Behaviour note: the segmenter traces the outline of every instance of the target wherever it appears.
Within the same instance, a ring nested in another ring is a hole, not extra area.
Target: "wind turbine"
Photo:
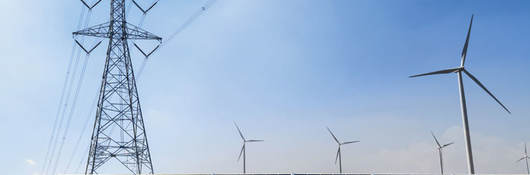
[[[524,152],[524,156],[517,161],[518,162],[522,161],[520,160],[525,160],[527,172],[527,174],[530,174],[529,166],[528,163],[528,159],[530,159],[529,155],[528,157],[526,142],[524,145],[525,147]]]
[[[339,171],[342,175],[342,167],[341,158],[342,160],[341,153],[341,146],[344,145],[354,143],[361,142],[359,141],[352,141],[344,142],[340,142],[329,128],[327,128],[327,129],[331,135],[338,145],[338,148],[336,156],[335,164],[336,164],[338,159],[339,163]]]
[[[471,142],[469,128],[467,112],[462,75],[464,73],[483,89],[487,93],[499,104],[509,113],[511,113],[488,89],[474,76],[464,68],[464,65],[466,58],[469,41],[470,35],[473,19],[473,15],[472,15],[470,24],[467,35],[466,40],[461,56],[461,62],[460,67],[450,69],[440,70],[438,71],[410,76],[410,78],[431,75],[440,74],[457,73],[460,97],[461,108],[465,138],[467,156],[468,170],[469,174],[475,174],[472,153]]]
[[[265,140],[247,140],[243,135],[240,129],[236,123],[234,121],[234,124],[238,131],[240,136],[243,141],[243,144],[240,153],[238,157],[238,162],[241,158],[242,155],[243,157],[243,174],[246,174],[246,143],[255,142],[261,142]]]
[[[442,149],[448,146],[453,144],[455,142],[451,142],[443,145],[442,146],[432,131],[431,134],[435,141],[436,142],[439,155],[440,163],[440,170],[442,175],[444,174],[443,167],[443,162]]]

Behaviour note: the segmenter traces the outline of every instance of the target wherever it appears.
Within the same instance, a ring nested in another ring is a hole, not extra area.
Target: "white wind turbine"
[[[469,174],[475,174],[472,153],[471,142],[469,128],[467,111],[462,75],[464,73],[470,78],[487,93],[499,104],[509,113],[511,113],[488,89],[474,76],[469,72],[467,70],[464,65],[466,58],[469,41],[472,24],[473,20],[473,16],[472,16],[465,43],[461,56],[461,62],[460,67],[450,69],[440,70],[438,71],[410,76],[410,78],[430,75],[441,74],[456,73],[458,77],[458,83],[459,87],[461,108],[465,138],[466,150],[467,156],[468,170]]]
[[[529,166],[528,163],[528,159],[530,159],[529,155],[528,157],[526,142],[524,145],[525,146],[524,150],[524,154],[522,158],[521,158],[516,162],[520,162],[521,160],[525,160],[526,166],[527,174],[530,174]]]
[[[246,143],[255,142],[262,142],[265,140],[247,140],[243,135],[240,129],[236,123],[234,121],[234,124],[237,129],[240,136],[243,141],[243,144],[240,153],[238,157],[238,162],[241,158],[242,155],[243,157],[243,173],[246,174]]]
[[[440,170],[442,175],[444,174],[443,165],[443,159],[442,152],[443,148],[447,147],[448,146],[453,144],[455,142],[451,142],[443,145],[442,146],[432,131],[431,134],[434,139],[436,143],[437,148],[439,155],[440,166]]]
[[[339,164],[339,172],[342,173],[342,165],[341,146],[344,145],[353,143],[357,143],[361,141],[354,141],[340,142],[329,128],[327,128],[327,129],[331,135],[338,145],[338,148],[336,156],[335,164],[336,164],[338,159]]]

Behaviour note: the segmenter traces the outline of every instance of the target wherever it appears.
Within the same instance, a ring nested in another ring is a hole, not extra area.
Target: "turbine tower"
[[[528,159],[530,159],[529,155],[528,157],[526,142],[524,145],[525,146],[524,150],[524,154],[522,158],[521,158],[516,162],[520,162],[521,160],[525,160],[526,166],[527,174],[530,174],[530,171],[528,163]]]
[[[236,123],[234,122],[235,127],[236,127],[241,138],[243,142],[243,144],[240,153],[238,157],[238,162],[241,158],[242,155],[243,157],[243,174],[246,174],[246,143],[257,142],[262,142],[265,140],[247,140],[243,135],[240,129]]]
[[[440,170],[442,175],[444,174],[443,165],[443,159],[442,152],[443,148],[447,147],[448,146],[453,144],[455,142],[451,142],[443,145],[442,146],[432,131],[431,134],[434,139],[436,143],[437,149],[439,154],[440,164]]]
[[[466,58],[469,41],[470,35],[473,19],[473,14],[471,20],[468,31],[465,44],[461,56],[461,62],[460,67],[450,69],[440,70],[438,71],[410,76],[410,78],[430,75],[441,74],[457,73],[460,97],[461,108],[466,147],[468,170],[468,174],[475,174],[472,152],[470,134],[468,120],[467,110],[462,75],[464,73],[470,78],[496,101],[500,105],[509,113],[511,113],[488,89],[474,76],[469,72],[467,70],[464,65]]]
[[[342,175],[342,161],[341,150],[341,146],[344,145],[353,143],[357,143],[361,141],[354,141],[340,142],[329,128],[327,128],[327,129],[331,135],[338,145],[338,148],[336,156],[335,164],[336,164],[338,159],[339,164],[339,171]]]
[[[110,21],[72,33],[75,36],[87,36],[103,38],[108,38],[109,41],[97,108],[96,116],[93,128],[89,153],[85,171],[85,174],[97,174],[100,169],[105,165],[116,167],[121,166],[125,167],[124,171],[129,171],[133,174],[154,174],[144,121],[140,104],[133,68],[129,51],[129,40],[156,40],[160,42],[162,38],[157,36],[127,22],[126,17],[125,0],[110,0]]]

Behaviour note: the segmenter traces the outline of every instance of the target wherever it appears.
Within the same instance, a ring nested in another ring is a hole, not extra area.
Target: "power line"
[[[75,172],[79,172],[79,170],[81,167],[83,163],[83,161],[84,163],[86,159],[82,159],[86,157],[84,156],[82,156],[82,158],[77,166],[74,171]],[[90,150],[90,146],[88,146],[86,150],[86,152],[89,152]],[[87,157],[88,159],[88,156]]]
[[[170,41],[174,39],[174,38],[191,24],[200,16],[214,4],[217,0],[207,0],[205,4],[195,11],[189,18],[170,35],[167,38],[162,44],[163,45],[167,44]]]
[[[191,15],[183,24],[178,27],[177,27],[175,31],[169,35],[169,37],[160,44],[160,47],[161,47],[165,45],[170,41],[172,40],[189,26],[199,17],[214,4],[217,0],[207,0],[204,4]],[[140,78],[142,74],[148,61],[147,57],[142,63],[136,76]],[[141,23],[143,23],[143,18],[146,16],[144,15],[141,20]],[[158,49],[154,51],[155,52],[161,49],[160,48]]]
[[[61,114],[61,118],[58,126],[57,131],[58,132],[62,129],[64,120],[67,116],[67,111],[69,106],[70,96],[72,95],[72,91],[74,88],[74,83],[75,79],[73,78],[75,75],[77,71],[76,70],[81,59],[81,50],[78,49],[77,56],[75,60],[72,78],[70,80],[69,86],[68,86],[66,95],[66,99],[64,102],[63,109]],[[59,141],[59,134],[61,133],[56,133],[57,134],[54,139],[51,149],[51,157],[48,161],[47,169],[45,170],[46,174],[51,170],[55,169],[57,168],[50,169],[50,165],[56,167],[57,165],[54,166],[53,162],[54,158],[56,161],[60,158],[56,155],[60,155],[61,151],[62,151],[62,147],[56,152],[57,145]],[[85,19],[84,26],[87,26],[90,20],[91,16],[91,11],[89,10]],[[75,105],[72,105],[71,108],[75,108]],[[77,97],[74,99],[74,103],[75,102]],[[84,39],[81,41],[84,42]]]
[[[48,162],[48,158],[50,153],[51,146],[55,136],[57,127],[57,122],[58,124],[61,109],[64,98],[65,93],[68,80],[70,76],[69,75],[71,67],[72,61],[74,59],[70,59],[68,66],[66,75],[62,90],[61,96],[59,101],[60,101],[58,106],[59,106],[57,110],[55,119],[52,129],[53,127],[48,144],[46,153],[43,163],[44,161],[41,172],[43,174],[46,169],[46,162]],[[75,42],[73,45],[72,54],[71,58],[73,57],[75,46],[76,48]]]
[[[69,62],[69,68],[67,69],[67,73],[64,84],[64,87],[62,91],[63,97],[61,97],[60,104],[57,112],[56,121],[54,125],[52,134],[49,142],[48,149],[42,171],[42,174],[46,174],[50,171],[50,167],[56,154],[55,152],[59,134],[60,129],[61,130],[65,115],[66,109],[67,109],[72,87],[73,86],[74,76],[77,71],[76,70],[80,57],[80,50],[76,49],[75,42],[72,50],[70,62],[75,60],[73,67]],[[78,24],[77,28],[81,28],[84,20],[84,26],[87,25],[90,18],[90,10],[85,17],[85,10],[82,6],[82,12]],[[73,74],[70,73],[73,72]]]
[[[62,141],[59,148],[57,157],[55,161],[55,165],[52,174],[55,174],[57,169],[59,160],[60,160],[63,147],[68,134],[68,131],[72,117],[75,111],[78,97],[83,82],[86,69],[90,55],[87,54],[85,57],[85,61],[78,80],[77,87],[74,93],[74,97],[68,118],[67,119],[66,126],[63,132]]]
[[[90,119],[93,115],[95,110],[91,109],[94,106],[96,106],[98,98],[99,92],[98,90],[94,98],[90,107],[90,110],[89,115],[88,115],[83,123],[84,123],[80,134],[76,141],[75,145],[70,158],[69,159],[66,167],[64,171],[65,172],[69,171],[71,164],[77,152],[81,141],[87,128],[89,124]]]
[[[74,56],[74,54],[76,51],[76,47],[75,43],[73,43],[70,56],[69,62],[68,64],[66,73],[65,78],[61,92],[61,95],[54,122],[52,129],[52,134],[51,132],[50,138],[47,145],[47,149],[43,163],[44,163],[42,167],[41,174],[43,174],[46,168],[46,164],[45,164],[48,160],[49,155],[51,147],[52,141],[54,138],[57,127],[57,125],[60,114],[62,107],[62,103],[63,103],[67,85],[69,81],[70,73]],[[85,8],[83,7],[82,7],[77,28],[80,28],[82,23],[81,22],[84,17],[85,12]]]

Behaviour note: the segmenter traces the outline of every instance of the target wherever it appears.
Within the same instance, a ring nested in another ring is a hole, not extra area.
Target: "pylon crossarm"
[[[88,36],[105,38],[109,38],[110,36],[109,28],[110,24],[110,22],[106,22],[106,23],[101,24],[77,31],[72,33],[75,36]]]
[[[112,36],[117,37],[121,35],[111,35],[112,33],[113,32],[109,31],[110,27],[110,22],[106,22],[106,23],[99,24],[85,29],[74,32],[73,33],[74,36],[87,36],[105,38],[109,38]],[[134,25],[127,23],[126,26],[126,35],[127,39],[136,40],[157,40],[161,42],[162,38]]]
[[[162,39],[162,38],[143,29],[137,26],[127,23],[127,39],[138,40],[156,40],[161,41]]]

